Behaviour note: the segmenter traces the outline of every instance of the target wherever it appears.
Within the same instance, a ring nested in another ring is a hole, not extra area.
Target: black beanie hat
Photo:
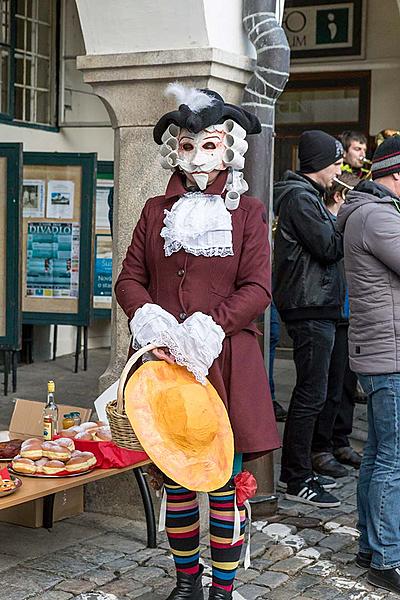
[[[334,163],[342,157],[344,151],[341,142],[336,139],[332,136],[320,130],[310,130],[302,133],[299,143],[298,152],[300,163],[300,172],[305,174],[310,173],[315,173]]]
[[[394,173],[400,173],[400,135],[395,135],[384,140],[378,147],[373,155],[371,171],[372,173],[372,179],[376,179]]]

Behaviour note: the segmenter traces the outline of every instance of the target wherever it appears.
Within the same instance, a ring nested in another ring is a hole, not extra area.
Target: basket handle
[[[131,356],[128,360],[120,376],[117,394],[117,412],[122,413],[124,409],[124,388],[127,377],[132,367],[134,366],[138,359],[146,353],[158,347],[157,345],[152,344],[148,344],[140,349]]]

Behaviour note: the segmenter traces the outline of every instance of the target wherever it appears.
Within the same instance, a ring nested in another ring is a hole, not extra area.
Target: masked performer
[[[232,477],[223,488],[209,494],[212,577],[211,600],[232,599],[233,583],[242,547],[245,517],[242,505],[238,506],[242,522],[240,539],[233,544],[235,488],[233,477],[242,470],[242,461],[262,455],[280,446],[263,359],[257,338],[259,332],[253,322],[271,302],[268,231],[265,207],[260,200],[242,194],[248,189],[241,172],[247,147],[246,135],[262,131],[258,119],[240,107],[225,103],[219,94],[210,90],[200,90],[171,83],[166,92],[176,95],[180,108],[162,116],[154,129],[154,140],[160,147],[162,167],[173,171],[164,195],[148,199],[136,227],[115,287],[117,300],[129,318],[134,348],[153,343],[162,348],[153,351],[157,358],[183,365],[202,383],[208,378],[225,404],[234,434],[235,454]],[[177,572],[177,586],[168,598],[177,600],[197,600],[203,598],[199,557],[199,513],[196,491],[186,489],[166,479],[167,504],[166,529]]]

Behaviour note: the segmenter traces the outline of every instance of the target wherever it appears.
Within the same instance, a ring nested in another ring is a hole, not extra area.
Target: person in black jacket
[[[274,249],[273,286],[273,297],[281,317],[293,342],[293,353],[296,369],[296,385],[293,391],[286,423],[283,442],[281,479],[277,486],[287,490],[286,498],[321,507],[335,507],[341,504],[328,490],[336,485],[333,479],[314,476],[311,461],[311,447],[316,421],[326,401],[330,361],[335,338],[335,325],[341,314],[345,289],[343,272],[338,263],[343,259],[343,241],[323,201],[326,191],[341,172],[343,148],[339,141],[322,131],[306,131],[301,135],[299,145],[300,172],[286,171],[283,181],[276,183],[274,187],[274,210],[278,220]]]

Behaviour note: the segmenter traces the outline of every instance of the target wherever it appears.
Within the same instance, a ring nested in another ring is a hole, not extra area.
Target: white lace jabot
[[[170,211],[165,210],[164,226],[160,234],[165,241],[164,246],[165,257],[183,248],[187,253],[209,257],[214,256],[226,257],[233,254],[232,231],[232,220],[230,212],[226,208],[223,198],[219,195],[211,195],[200,192],[188,192],[175,203]]]

